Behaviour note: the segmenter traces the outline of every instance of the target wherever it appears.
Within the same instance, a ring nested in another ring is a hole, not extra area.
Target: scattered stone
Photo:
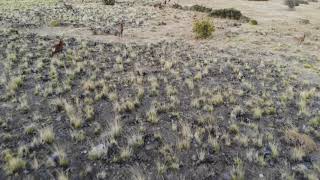
[[[197,157],[194,153],[194,155],[192,155],[191,159],[194,161],[198,160],[197,159]]]
[[[272,151],[269,145],[267,145],[264,149],[263,151],[264,155],[265,160],[266,159],[269,159],[271,157]]]
[[[303,164],[299,164],[297,165],[292,167],[292,170],[298,173],[302,173],[306,171],[307,170],[309,169]]]
[[[310,20],[306,19],[301,19],[303,18],[299,19],[298,18],[298,23],[301,24],[310,24]]]

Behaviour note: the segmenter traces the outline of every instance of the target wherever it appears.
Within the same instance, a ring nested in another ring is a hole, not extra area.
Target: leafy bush
[[[257,20],[252,19],[251,21],[250,19],[250,24],[253,25],[258,25],[258,24]]]
[[[56,27],[61,26],[61,22],[57,20],[54,20],[50,22],[50,26],[52,27]]]
[[[203,12],[207,12],[208,13],[212,11],[212,9],[210,8],[205,7],[205,6],[198,5],[194,5],[190,7],[190,10],[194,11]]]
[[[104,4],[107,5],[115,5],[115,0],[103,0]]]
[[[215,28],[213,24],[213,23],[208,20],[198,20],[194,22],[193,27],[193,31],[196,35],[196,37],[202,39],[209,38],[215,30]]]
[[[189,8],[186,10],[201,12],[206,13],[209,15],[207,16],[222,18],[226,18],[230,19],[239,20],[245,22],[250,22],[250,18],[247,17],[242,15],[242,13],[238,10],[233,8],[221,9],[214,9],[210,8],[200,5],[194,5]]]
[[[209,16],[215,17],[226,18],[232,19],[239,20],[243,17],[242,13],[238,10],[233,8],[229,8],[227,9],[222,9],[212,10],[209,14]]]
[[[285,0],[285,6],[286,4],[289,8],[290,9],[294,9],[295,7],[296,5],[297,7],[297,1],[295,0]]]

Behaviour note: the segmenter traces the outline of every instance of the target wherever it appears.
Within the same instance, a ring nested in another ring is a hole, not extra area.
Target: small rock
[[[300,24],[310,24],[310,21],[307,19],[299,19],[298,22]]]
[[[313,153],[309,154],[310,161],[313,163],[320,162],[320,153],[318,152]]]
[[[62,117],[59,115],[58,117],[57,115],[56,121],[61,121]]]
[[[264,157],[265,159],[269,159],[271,155],[272,151],[271,153],[271,148],[269,146],[269,145],[265,147],[264,150]]]
[[[301,173],[305,172],[308,168],[303,164],[299,164],[297,165],[293,167],[292,166],[292,170],[296,172]]]
[[[24,170],[23,173],[25,174],[29,174],[31,172],[28,170]]]
[[[157,144],[153,143],[154,144],[149,144],[145,146],[146,151],[147,150],[151,150],[156,148],[157,146]]]
[[[198,160],[197,159],[197,156],[196,155],[192,155],[191,159],[194,161]]]
[[[141,25],[143,24],[143,20],[138,20],[137,19],[136,24],[140,26]]]

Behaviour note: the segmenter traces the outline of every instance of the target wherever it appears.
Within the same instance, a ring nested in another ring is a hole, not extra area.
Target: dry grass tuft
[[[305,151],[309,153],[314,151],[317,149],[317,145],[311,137],[305,134],[297,132],[297,130],[291,129],[290,130],[286,130],[285,134],[285,138],[287,142],[296,146],[302,147]]]

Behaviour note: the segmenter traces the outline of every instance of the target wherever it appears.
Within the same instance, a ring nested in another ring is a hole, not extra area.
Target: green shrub
[[[193,11],[201,12],[206,13],[211,17],[226,18],[230,19],[239,20],[247,23],[250,22],[250,18],[247,17],[242,15],[241,11],[238,10],[233,8],[221,9],[214,9],[210,8],[200,5],[194,5],[189,8],[188,9],[188,10]]]
[[[50,26],[52,27],[56,27],[61,26],[61,22],[58,20],[54,20],[50,22]]]
[[[202,39],[209,38],[215,30],[215,28],[213,24],[213,23],[208,20],[198,20],[194,22],[193,27],[193,31],[196,35],[196,37]]]
[[[222,9],[212,10],[209,14],[209,16],[215,17],[226,18],[232,19],[239,20],[243,17],[242,13],[238,10],[233,8],[229,8],[227,9]]]
[[[258,25],[258,24],[257,20],[252,19],[251,21],[250,19],[250,24],[253,25]]]
[[[115,0],[103,0],[104,4],[107,5],[115,5]]]
[[[212,9],[210,8],[205,7],[205,6],[198,5],[194,5],[190,7],[190,10],[200,12],[204,12],[208,13],[212,11]]]
[[[295,6],[298,6],[298,2],[295,0],[285,0],[284,4],[285,2],[285,6],[286,4],[289,8],[290,9],[292,10],[295,9]]]

